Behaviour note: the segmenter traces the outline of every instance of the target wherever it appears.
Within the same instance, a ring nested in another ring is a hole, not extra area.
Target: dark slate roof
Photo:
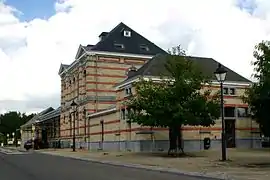
[[[107,34],[105,34],[106,32],[100,33],[107,36],[102,39],[104,40],[99,41],[95,46],[91,48],[91,50],[96,51],[105,51],[110,52],[127,53],[136,54],[151,55],[155,55],[161,53],[166,53],[164,50],[157,46],[153,43],[123,23],[122,22],[119,24]],[[126,37],[122,34],[124,34],[124,30],[127,30],[131,32],[131,37]],[[115,48],[115,44],[120,44],[124,45],[124,49]],[[149,49],[148,51],[144,50],[143,50],[139,47],[143,45],[148,47]]]
[[[43,115],[48,113],[54,110],[52,107],[50,107],[46,109],[36,115],[26,123],[20,127],[22,128],[27,127],[33,124],[34,124],[39,121],[39,118]]]
[[[167,60],[166,55],[163,55],[159,54],[154,57],[150,60],[134,73],[128,76],[128,78],[123,82],[119,84],[121,84],[139,76],[155,76],[168,75],[168,73],[164,65],[166,65],[165,64]],[[191,60],[200,67],[202,72],[207,76],[213,77],[211,78],[213,79],[217,79],[214,75],[214,71],[215,71],[219,62],[211,58],[198,57],[186,56],[187,59]],[[227,67],[223,65],[222,66],[228,71],[227,74],[226,79],[227,81],[240,82],[251,82],[251,81],[240,75]]]
[[[113,29],[109,32],[102,32],[99,36],[99,37],[103,37],[97,44],[84,46],[80,45],[76,54],[75,59],[79,58],[86,51],[92,51],[90,50],[97,51],[113,52],[122,53],[127,53],[134,54],[149,55],[153,56],[157,54],[166,54],[167,52],[162,49],[129,27],[123,23],[121,22]],[[127,30],[131,32],[131,37],[126,37],[123,35],[125,30]],[[62,63],[59,71],[59,75],[66,67],[67,69],[68,65],[64,65]],[[115,47],[115,44],[120,44],[124,46],[124,49],[119,48],[121,49]],[[141,46],[145,46],[142,49]],[[149,49],[147,50],[144,49]]]
[[[56,116],[60,116],[61,110],[61,109],[59,106],[58,108],[54,110],[42,115],[39,117],[37,123],[38,121],[38,123],[47,121],[52,119],[53,118],[58,117]]]
[[[99,37],[104,36],[104,37],[108,35],[110,33],[108,32],[102,32],[99,36]]]
[[[70,66],[66,64],[62,64],[61,62],[60,68],[58,74],[60,74],[66,69]]]
[[[84,46],[83,47],[86,51],[90,51],[95,45],[89,45],[91,44]]]

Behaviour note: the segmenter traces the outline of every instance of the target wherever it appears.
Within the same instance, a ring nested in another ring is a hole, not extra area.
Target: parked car
[[[31,140],[29,140],[24,143],[24,148],[27,150],[31,149],[32,147],[33,149],[33,141]]]

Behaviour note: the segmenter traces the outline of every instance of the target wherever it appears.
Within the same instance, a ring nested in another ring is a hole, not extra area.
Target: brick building
[[[61,64],[59,72],[61,79],[61,114],[60,121],[61,131],[60,136],[68,147],[73,134],[73,128],[76,128],[76,142],[84,146],[90,141],[89,132],[90,134],[89,122],[86,117],[88,114],[97,113],[101,111],[106,111],[108,108],[115,107],[116,103],[116,92],[114,86],[126,79],[127,70],[132,66],[139,68],[147,61],[157,54],[166,52],[124,24],[122,22],[109,32],[102,32],[99,36],[100,39],[98,43],[94,45],[80,46],[77,52],[74,62],[69,65]],[[78,105],[74,120],[70,113],[70,105],[72,101],[75,101]],[[73,127],[73,119],[75,122],[75,127]]]
[[[161,54],[166,54],[166,52],[121,22],[119,25],[109,32],[103,32],[99,35],[100,41],[95,45],[80,46],[76,55],[75,61],[70,65],[61,64],[59,72],[61,79],[61,102],[60,135],[61,139],[65,147],[69,147],[73,134],[74,127],[76,131],[76,146],[91,149],[101,149],[143,151],[162,149],[167,149],[168,145],[168,130],[163,128],[157,128],[141,127],[136,124],[131,124],[126,121],[126,115],[127,111],[123,104],[125,100],[134,89],[131,84],[139,77],[158,79],[160,73],[163,69],[164,59]],[[227,80],[224,85],[226,130],[228,137],[228,147],[261,147],[258,140],[260,135],[257,125],[247,117],[248,111],[247,104],[243,103],[240,97],[251,82],[228,68],[228,72],[227,76]],[[210,137],[212,141],[212,148],[220,147],[221,122],[219,118],[214,127],[207,128],[201,127],[184,127],[184,145],[186,150],[199,150],[203,148],[202,144],[205,137]],[[204,73],[213,74],[217,66],[217,62],[210,58],[188,57],[193,61],[199,64],[205,71]],[[78,105],[75,117],[72,118],[69,110],[71,109],[70,104],[74,100]],[[219,85],[214,81],[212,86],[207,86],[204,88],[210,88],[217,92]],[[139,70],[131,74],[126,74],[131,67]],[[73,123],[75,120],[75,128]]]

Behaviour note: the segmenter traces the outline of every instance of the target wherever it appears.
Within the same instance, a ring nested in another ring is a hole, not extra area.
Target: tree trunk
[[[183,149],[182,136],[181,126],[171,126],[173,127],[169,127],[169,138],[170,146],[168,151],[168,155],[173,155],[173,153],[177,153],[177,150],[180,150],[182,154],[183,153],[184,153]]]
[[[180,150],[183,155],[184,151],[184,148],[183,143],[182,132],[181,125],[178,129],[178,138],[177,136],[178,144],[178,150]]]

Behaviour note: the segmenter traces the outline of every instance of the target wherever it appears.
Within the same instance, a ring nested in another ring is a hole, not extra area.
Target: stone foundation
[[[119,151],[123,151],[144,152],[148,152],[167,151],[169,147],[169,141],[167,140],[158,140],[154,141],[143,140],[139,141],[104,141],[103,143],[99,142],[87,142],[89,143],[81,142],[76,142],[76,148],[81,148],[91,150],[96,150]],[[259,139],[236,139],[236,148],[261,148],[261,140]],[[197,151],[204,150],[204,144],[203,140],[184,140],[184,151],[187,152],[193,152]],[[211,140],[211,145],[209,149],[220,149],[221,147],[221,140]],[[61,143],[61,147],[64,148],[70,148],[71,143],[72,145],[72,140],[62,140]]]

